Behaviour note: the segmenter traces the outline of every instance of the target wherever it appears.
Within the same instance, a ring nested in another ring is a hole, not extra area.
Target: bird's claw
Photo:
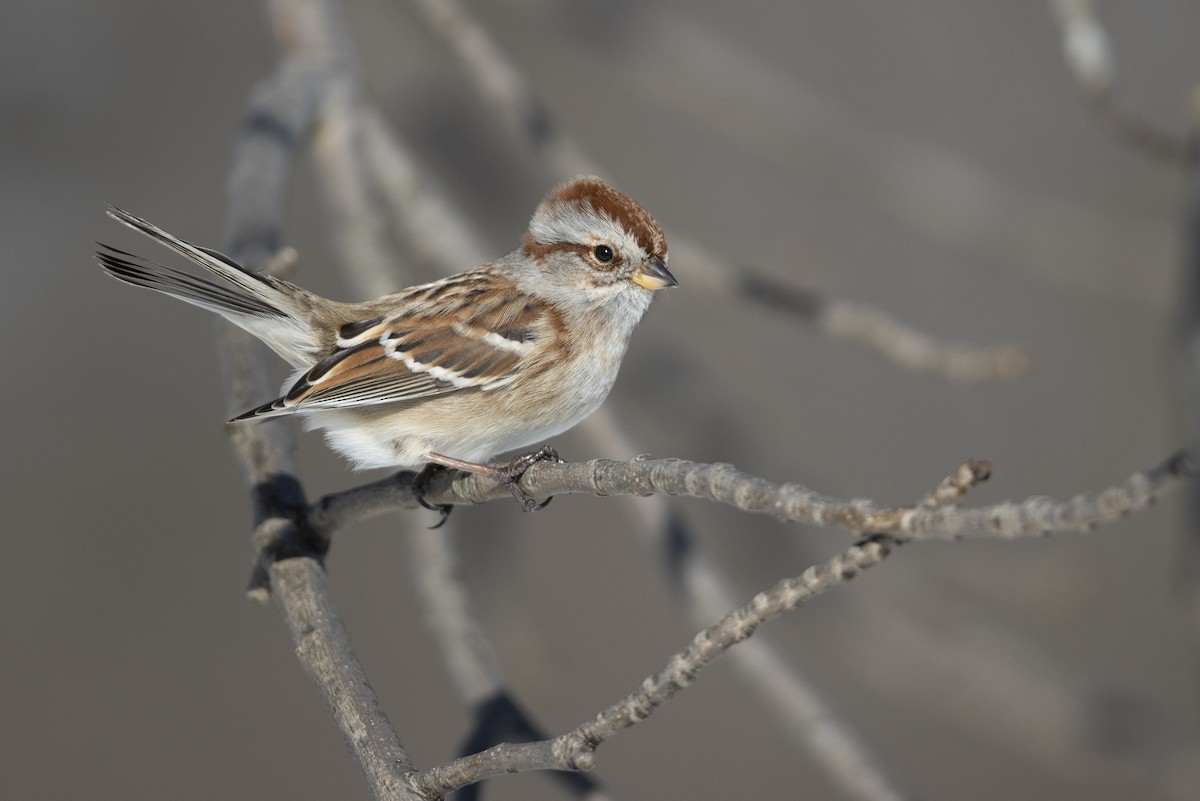
[[[555,449],[548,445],[544,445],[534,451],[517,455],[505,466],[496,468],[495,478],[506,487],[521,506],[522,510],[527,513],[543,509],[554,499],[552,495],[540,502],[525,493],[519,486],[519,481],[529,467],[541,461],[550,461],[557,464],[562,461]]]
[[[439,512],[441,516],[437,523],[428,528],[437,529],[444,525],[454,508],[453,504],[432,504],[425,500],[425,495],[428,489],[428,485],[434,474],[441,470],[446,469],[442,466],[434,463],[427,463],[414,477],[411,484],[413,496],[419,505],[427,509]]]

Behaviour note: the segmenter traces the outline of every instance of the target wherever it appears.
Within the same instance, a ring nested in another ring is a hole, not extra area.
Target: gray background
[[[973,502],[1099,489],[1159,460],[1183,441],[1172,338],[1179,301],[1183,176],[1120,145],[1084,109],[1065,72],[1049,11],[1042,3],[631,3],[474,2],[473,7],[557,116],[607,167],[606,175],[652,210],[667,230],[700,238],[723,257],[834,295],[872,303],[933,334],[980,343],[1023,342],[1034,356],[1032,373],[1011,385],[961,386],[904,371],[855,346],[822,337],[770,312],[689,290],[687,263],[671,262],[682,287],[661,297],[637,334],[613,400],[642,452],[727,462],[836,495],[909,503],[969,456],[993,459],[995,476]],[[225,435],[211,321],[198,311],[108,281],[90,259],[94,239],[161,257],[103,217],[105,203],[120,204],[197,243],[221,244],[230,143],[250,87],[273,66],[271,42],[256,3],[10,2],[0,14],[0,233],[6,246],[3,271],[4,553],[0,598],[0,798],[366,798],[366,788],[296,659],[276,608],[247,604],[249,503]],[[885,565],[765,629],[869,743],[900,787],[919,798],[1185,798],[1197,782],[1196,642],[1185,602],[1185,499],[1180,497],[1094,534],[1024,542],[910,546]],[[565,731],[632,688],[695,631],[632,530],[634,500],[570,497],[527,517],[509,503],[458,511],[468,579],[517,691],[550,731]],[[544,187],[496,145],[459,69],[404,3],[356,0],[345,7],[370,94],[502,253],[514,244]],[[601,749],[598,776],[621,798],[837,793],[727,664],[719,664],[667,709]],[[334,591],[373,682],[418,765],[453,757],[467,720],[437,660],[412,593],[401,526],[391,517],[340,535],[329,560]],[[1127,98],[1160,124],[1183,129],[1200,5],[1181,2],[1102,4]],[[746,596],[846,545],[842,532],[805,530],[681,500],[680,506]],[[343,299],[305,168],[295,181],[285,237],[301,251],[298,282]],[[310,494],[352,485],[356,478],[310,434],[301,441]],[[492,798],[554,797],[544,777],[520,776],[495,783]],[[569,435],[557,443],[566,458],[632,455],[598,452]]]

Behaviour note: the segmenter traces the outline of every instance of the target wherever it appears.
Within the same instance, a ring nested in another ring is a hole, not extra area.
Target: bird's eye
[[[601,244],[594,247],[592,252],[594,257],[598,262],[606,264],[612,261],[614,254],[612,250],[609,246]]]

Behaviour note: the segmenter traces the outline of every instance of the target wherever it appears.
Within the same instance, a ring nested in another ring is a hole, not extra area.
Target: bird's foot
[[[453,504],[432,504],[425,500],[425,495],[428,489],[429,482],[436,473],[448,468],[440,464],[431,462],[424,465],[422,469],[418,471],[412,480],[412,493],[418,504],[427,509],[439,512],[441,516],[437,523],[429,528],[433,529],[440,528],[446,522],[454,508]]]
[[[529,467],[541,461],[551,461],[557,464],[562,462],[556,451],[547,444],[535,450],[518,455],[504,465],[490,465],[464,461],[433,452],[426,454],[426,459],[430,463],[425,469],[436,466],[455,469],[488,477],[505,486],[526,512],[536,511],[548,505],[553,498],[551,496],[540,502],[529,496],[519,487],[518,482]]]

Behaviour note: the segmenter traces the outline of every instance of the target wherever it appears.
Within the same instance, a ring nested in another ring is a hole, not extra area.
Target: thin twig
[[[554,121],[549,110],[536,95],[516,66],[508,59],[486,29],[467,10],[460,0],[415,0],[415,4],[425,16],[431,27],[448,45],[463,65],[477,92],[488,108],[507,144],[511,149],[531,155],[547,173],[541,177],[553,180],[575,173],[594,173],[599,171],[597,163]]]
[[[781,581],[697,635],[688,647],[671,658],[663,668],[644,680],[638,690],[604,710],[594,719],[555,739],[523,744],[503,744],[415,775],[412,782],[428,792],[445,793],[495,775],[539,769],[589,770],[593,767],[595,748],[619,732],[642,721],[694,681],[700,672],[733,646],[751,636],[763,623],[842,583],[886,558],[890,552],[888,538],[870,539],[858,543],[824,563],[809,568],[802,575]]]
[[[854,729],[794,663],[789,663],[768,638],[754,637],[729,653],[734,667],[739,672],[748,691],[758,695],[785,733],[792,737],[846,796],[864,801],[901,801],[908,796],[899,790],[880,759]],[[630,506],[642,523],[634,529],[660,557],[666,577],[682,596],[692,622],[701,627],[737,606],[739,598],[725,574],[692,532],[682,514],[663,496],[655,496]],[[596,446],[627,452],[635,450],[609,408],[602,408],[585,422],[581,429]]]
[[[1147,156],[1166,162],[1186,165],[1197,158],[1196,144],[1188,138],[1165,130],[1136,114],[1123,103],[1116,89],[1114,60],[1107,33],[1095,12],[1093,0],[1051,0],[1052,12],[1060,30],[1064,59],[1078,88],[1100,118],[1107,123],[1119,137]]]
[[[406,536],[412,548],[412,571],[428,620],[428,628],[434,635],[442,654],[442,660],[455,687],[468,706],[474,719],[474,728],[464,741],[460,754],[471,754],[503,741],[531,741],[543,739],[547,736],[509,691],[493,649],[474,612],[466,585],[460,573],[452,533],[443,527],[436,530],[422,529],[412,531]],[[557,772],[551,777],[564,786],[572,797],[599,800],[606,796],[592,777]],[[469,799],[472,795],[464,789],[464,797]]]
[[[1029,360],[1022,349],[1011,345],[987,347],[942,342],[864,304],[833,301],[723,260],[712,248],[674,231],[669,238],[675,263],[687,266],[688,285],[708,292],[770,306],[804,322],[816,325],[823,333],[872,348],[901,366],[958,381],[984,382],[1009,380],[1023,373]],[[546,180],[560,180],[567,175],[603,172],[585,149],[557,124],[518,69],[511,62],[481,24],[474,19],[460,0],[415,0],[431,26],[459,58],[480,98],[486,103],[504,142],[514,151],[531,158]]]

